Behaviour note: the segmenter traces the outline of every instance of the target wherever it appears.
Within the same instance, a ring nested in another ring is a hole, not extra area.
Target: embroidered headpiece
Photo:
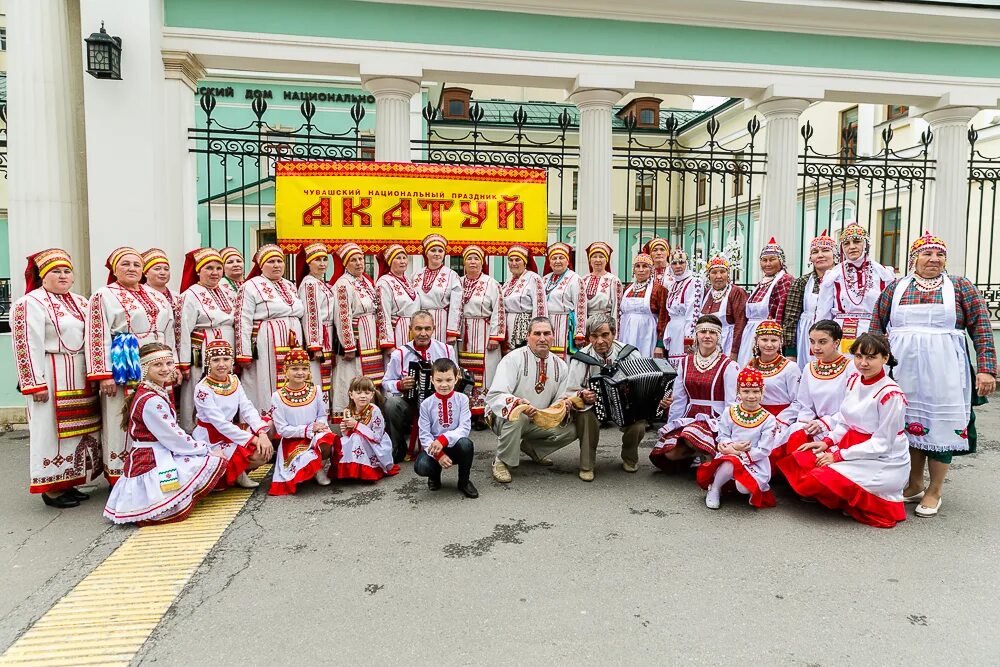
[[[761,258],[769,256],[775,256],[779,258],[781,266],[784,267],[786,263],[785,253],[782,247],[778,244],[773,236],[772,236],[769,241],[761,250],[759,257]]]
[[[863,227],[856,222],[852,222],[842,229],[839,236],[839,240],[841,244],[848,240],[862,240],[867,244],[869,241],[869,234]]]
[[[633,262],[633,266],[638,265],[645,265],[651,267],[655,266],[652,258],[649,254],[645,253],[638,253]]]
[[[285,356],[284,363],[285,367],[298,366],[310,366],[310,360],[307,352],[300,348],[292,348]]]
[[[205,344],[205,348],[204,357],[206,362],[217,357],[234,357],[234,351],[233,347],[226,339],[214,339]]]
[[[586,253],[589,260],[596,253],[604,254],[607,259],[609,259],[612,253],[612,249],[610,245],[602,241],[596,241],[587,246]]]
[[[835,249],[836,245],[834,239],[828,235],[827,230],[823,230],[820,235],[812,239],[810,245],[810,249],[819,248],[828,248]]]
[[[779,338],[783,336],[783,329],[781,324],[774,320],[763,320],[757,327],[755,333],[755,337],[759,337],[763,335],[771,335],[778,336]]]
[[[670,244],[665,238],[656,237],[647,242],[643,249],[644,252],[651,255],[652,251],[656,249],[662,249],[665,253],[670,253]]]
[[[703,322],[696,325],[695,332],[713,332],[717,334],[721,335],[722,331],[722,327],[712,322]]]
[[[471,255],[475,255],[479,257],[481,261],[485,261],[485,254],[481,247],[477,245],[469,245],[463,250],[462,254],[463,260]]]
[[[320,258],[329,256],[329,250],[325,243],[319,242],[315,242],[303,246],[298,252],[296,256],[296,284],[300,286],[304,279],[310,272],[309,263]]]
[[[221,250],[220,253],[224,263],[232,256],[236,256],[243,260],[243,255],[237,248],[233,247],[226,247]]]
[[[430,249],[434,247],[439,247],[446,251],[447,247],[447,241],[444,236],[436,233],[428,234],[423,240],[422,243],[424,254]]]
[[[317,242],[318,243],[311,243],[303,247],[306,264],[317,259],[329,255],[329,250],[325,244]]]
[[[26,293],[43,286],[41,280],[51,270],[58,267],[65,267],[73,270],[71,257],[66,251],[58,248],[52,248],[27,256],[27,264],[25,272]]]
[[[751,388],[764,389],[764,378],[761,372],[755,368],[749,366],[740,370],[737,379],[737,389]]]
[[[258,249],[254,256],[254,261],[255,265],[262,268],[267,261],[276,257],[284,259],[284,253],[278,245],[270,244],[265,244]]]
[[[526,247],[521,245],[512,245],[507,252],[507,258],[516,257],[525,262],[526,270],[537,273],[537,264],[534,257]]]
[[[214,261],[224,266],[224,261],[220,253],[212,248],[200,248],[188,252],[185,256],[185,260],[182,272],[181,281],[181,292],[185,291],[191,286],[199,282],[198,272],[209,263]]]
[[[166,254],[162,249],[156,248],[151,248],[142,254],[143,268],[143,273],[147,272],[154,266],[161,264],[166,264],[169,268],[169,260]]]
[[[910,248],[908,259],[908,270],[912,272],[917,255],[923,250],[932,248],[937,249],[947,254],[947,247],[945,242],[940,236],[932,235],[929,231],[925,231],[925,233],[914,241]]]
[[[547,250],[547,258],[551,259],[554,255],[562,255],[569,259],[573,253],[572,249],[567,243],[557,242],[550,245]]]
[[[706,272],[710,271],[715,268],[722,268],[728,271],[731,271],[731,264],[728,258],[723,254],[720,253],[713,256],[706,265]]]
[[[391,244],[382,251],[382,257],[387,267],[391,265],[394,260],[398,257],[407,255],[405,248],[401,245],[397,244]]]
[[[669,261],[672,263],[676,261],[682,261],[687,262],[689,258],[687,253],[682,249],[684,248],[678,246],[670,253],[669,257]]]
[[[336,251],[338,256],[342,262],[346,264],[350,258],[357,254],[359,255],[363,253],[362,249],[355,243],[348,242],[339,246]]]
[[[174,359],[174,354],[172,350],[157,349],[143,355],[139,358],[139,362],[141,370],[141,376],[144,381],[147,378],[149,367],[156,361],[163,359]]]
[[[134,255],[142,264],[142,254],[137,250],[131,247],[119,247],[112,251],[106,261],[106,267],[109,271],[108,284],[113,283],[116,279],[114,274],[118,265],[125,256],[130,255]]]

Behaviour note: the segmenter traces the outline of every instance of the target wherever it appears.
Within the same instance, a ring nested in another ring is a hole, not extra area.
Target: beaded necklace
[[[550,274],[546,276],[545,283],[545,290],[547,295],[552,293],[559,285],[562,282],[563,278],[567,275],[568,271],[565,271],[557,277],[553,283],[552,278],[554,274]]]
[[[645,291],[650,284],[650,280],[647,280],[641,283],[635,282],[630,286],[630,291],[632,296],[638,298],[643,298],[645,295]]]
[[[309,384],[304,385],[301,389],[294,390],[289,388],[286,383],[279,391],[279,395],[284,403],[292,407],[299,407],[311,403],[316,394],[316,389],[315,385]]]
[[[945,274],[943,273],[936,278],[932,279],[925,279],[917,274],[914,274],[914,283],[917,289],[923,292],[932,292],[940,288],[944,281]]]
[[[840,375],[847,367],[848,363],[848,359],[841,354],[837,359],[827,362],[817,359],[810,364],[810,370],[815,377],[825,380],[831,379]]]
[[[711,368],[721,357],[721,352],[717,346],[716,348],[709,356],[702,356],[699,350],[696,349],[692,356],[692,359],[696,369],[700,372],[704,372]]]
[[[53,294],[47,290],[44,290],[46,294],[53,317],[50,318],[53,324],[60,347],[70,354],[77,354],[83,349],[86,339],[84,335],[84,341],[80,346],[75,349],[67,345],[63,339],[59,320],[62,313],[58,303],[53,301]],[[65,306],[69,306],[69,314],[82,322],[86,320],[79,309],[71,293],[64,294],[54,294]]]
[[[763,407],[759,407],[756,411],[751,412],[746,410],[742,407],[742,403],[736,403],[730,407],[730,415],[734,423],[739,426],[745,428],[754,428],[762,424],[766,420],[769,413]]]
[[[205,379],[206,384],[218,395],[223,396],[233,395],[238,387],[238,380],[236,375],[230,374],[226,381],[221,382],[208,375]]]
[[[871,262],[866,258],[860,267],[856,267],[848,262],[841,263],[842,275],[847,291],[847,295],[849,300],[854,306],[858,306],[862,303],[869,288],[872,283],[872,279],[873,271]],[[853,273],[857,277],[853,281],[849,273]]]
[[[368,424],[370,422],[373,412],[373,404],[369,403],[360,413],[355,413],[349,404],[345,411],[345,417],[351,418],[355,419],[358,423]]]
[[[727,284],[722,290],[716,290],[715,288],[711,288],[710,294],[713,302],[717,303],[721,303],[721,302],[731,290],[732,286],[731,284]]]
[[[755,368],[765,377],[773,377],[779,374],[788,363],[788,359],[782,355],[778,355],[773,361],[764,363],[758,356],[751,360],[751,365]]]

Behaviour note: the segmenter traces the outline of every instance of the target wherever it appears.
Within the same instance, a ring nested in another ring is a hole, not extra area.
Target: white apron
[[[735,323],[729,321],[727,315],[728,307],[728,303],[732,290],[732,284],[730,283],[721,302],[719,303],[718,310],[713,313],[722,322],[722,333],[720,339],[720,348],[726,356],[731,355],[733,347]],[[706,297],[705,304],[712,298],[711,293],[711,287]],[[704,303],[701,311],[704,312]]]
[[[809,329],[814,323],[819,294],[814,294],[813,289],[815,274],[807,280],[803,296],[803,309],[798,321],[796,334],[797,346],[797,363],[801,369],[806,369],[811,360],[809,341]]]
[[[970,415],[971,393],[971,373],[964,332],[955,328],[956,320],[955,288],[947,274],[941,287],[943,303],[900,305],[900,299],[913,279],[910,275],[899,280],[893,295],[889,326],[889,339],[893,354],[901,361],[894,373],[894,378],[905,394],[908,404],[905,416],[905,433],[911,447],[929,451],[968,451],[967,430]]]
[[[653,289],[653,285],[651,281],[647,286],[643,297],[637,297],[627,296],[628,290],[620,303],[621,321],[619,340],[635,347],[643,357],[652,357],[659,336],[657,330],[658,318],[651,311],[650,302]]]
[[[770,296],[775,286],[785,275],[785,270],[780,270],[774,277],[761,300],[753,303],[749,298],[746,305],[747,323],[742,335],[740,351],[737,362],[741,368],[745,367],[751,358],[757,326],[768,318]]]

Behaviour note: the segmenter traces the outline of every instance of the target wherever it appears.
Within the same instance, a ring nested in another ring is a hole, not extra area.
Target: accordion
[[[418,405],[426,398],[435,392],[432,382],[432,363],[427,361],[411,361],[408,366],[407,377],[415,379],[412,388],[403,392],[403,398],[412,403]],[[455,391],[471,395],[475,384],[474,376],[468,370],[460,368],[460,375],[455,386]]]
[[[591,377],[588,381],[588,388],[596,394],[595,415],[599,421],[611,421],[619,427],[627,426],[639,420],[651,420],[660,414],[659,402],[671,388],[676,377],[676,371],[666,360],[653,358],[627,358],[619,361],[612,375],[602,374]]]

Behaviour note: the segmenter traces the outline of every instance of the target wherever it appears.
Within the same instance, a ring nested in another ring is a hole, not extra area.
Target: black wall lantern
[[[102,22],[100,32],[91,34],[85,41],[87,45],[87,72],[96,78],[101,79],[121,80],[121,45],[122,41],[120,37],[108,35]]]

